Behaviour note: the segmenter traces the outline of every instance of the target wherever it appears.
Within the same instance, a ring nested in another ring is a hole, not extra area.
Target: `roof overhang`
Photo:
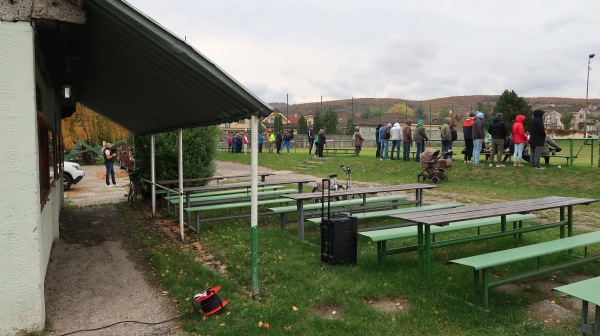
[[[63,101],[64,105],[77,101],[131,131],[140,135],[164,132],[184,128],[213,125],[246,119],[253,115],[267,117],[273,109],[250,92],[211,61],[188,44],[124,1],[116,0],[88,0],[82,3],[87,15],[86,25],[62,22],[38,20],[39,35],[45,54],[49,50],[54,66],[54,81],[57,88],[68,84],[72,89],[72,101]],[[65,60],[69,60],[69,66],[67,70]],[[64,43],[69,43],[70,47],[66,48]]]

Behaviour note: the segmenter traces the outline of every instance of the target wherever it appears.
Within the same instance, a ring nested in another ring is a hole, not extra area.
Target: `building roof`
[[[194,48],[127,3],[120,0],[89,0],[84,2],[87,18],[87,25],[50,22],[39,20],[43,39],[41,44],[49,54],[49,64],[55,59],[53,75],[63,74],[55,77],[55,85],[72,85],[73,101],[77,101],[133,132],[142,135],[193,127],[219,124],[249,118],[253,115],[260,117],[268,116],[273,108],[262,101]],[[70,59],[69,69],[62,69],[65,60]],[[66,36],[65,31],[70,32],[70,40],[60,36]],[[59,47],[52,47],[57,42],[64,43]],[[65,73],[76,74],[69,77]]]

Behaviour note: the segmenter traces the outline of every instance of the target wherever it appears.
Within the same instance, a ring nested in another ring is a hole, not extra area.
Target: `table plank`
[[[595,199],[566,197],[549,196],[540,198],[481,205],[475,205],[445,210],[440,210],[430,211],[420,214],[401,214],[391,216],[402,220],[412,221],[428,225],[447,225],[454,221],[458,221],[498,216],[522,213],[529,213],[529,212],[576,205],[588,205],[599,200]]]
[[[241,178],[251,177],[251,174],[238,174],[234,175],[216,175],[211,177],[197,178],[187,179],[183,179],[183,183],[190,182],[195,182],[206,181],[226,179]],[[157,184],[164,185],[176,184],[180,182],[177,178],[172,180],[164,180],[156,181]],[[258,173],[258,176],[264,177],[274,175],[276,173],[268,172],[266,173]]]
[[[593,278],[566,285],[555,288],[554,289],[578,298],[582,300],[590,302],[600,306],[600,292],[598,289],[600,286],[600,277]]]
[[[383,186],[360,188],[355,188],[347,190],[340,190],[331,192],[330,197],[354,195],[365,194],[374,194],[386,192],[406,191],[410,190],[411,191],[421,189],[430,189],[437,188],[437,185],[414,183],[416,184],[407,184],[399,185]],[[322,192],[312,192],[310,193],[294,194],[290,194],[283,196],[296,200],[309,200],[322,197]],[[328,196],[326,192],[325,196]]]

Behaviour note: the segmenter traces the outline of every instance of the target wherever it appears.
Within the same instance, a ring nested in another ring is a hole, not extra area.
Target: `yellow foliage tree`
[[[406,105],[405,103],[401,103],[393,106],[389,109],[387,113],[390,114],[395,114],[413,116],[414,114],[414,110]]]
[[[67,151],[71,150],[77,141],[84,141],[93,146],[102,145],[102,141],[114,142],[128,138],[129,133],[127,130],[114,123],[82,105],[77,104],[75,113],[70,117],[62,120],[62,131],[64,147]]]

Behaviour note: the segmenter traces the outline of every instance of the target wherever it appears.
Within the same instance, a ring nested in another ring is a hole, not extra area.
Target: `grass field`
[[[164,291],[181,306],[181,313],[191,311],[189,298],[209,286],[222,286],[221,296],[230,302],[223,313],[205,318],[193,316],[183,318],[181,324],[183,331],[192,335],[353,335],[366,333],[374,335],[553,335],[576,334],[578,326],[577,317],[567,317],[553,326],[529,313],[530,304],[545,300],[555,300],[558,305],[564,299],[548,296],[539,283],[552,281],[559,285],[574,275],[600,276],[599,263],[593,263],[518,283],[516,292],[492,289],[490,312],[484,312],[462,302],[472,299],[472,270],[465,267],[444,265],[447,260],[559,238],[557,228],[525,234],[521,241],[508,237],[433,250],[433,281],[422,282],[417,274],[416,253],[412,252],[389,256],[384,264],[377,263],[376,245],[361,237],[358,242],[358,263],[353,266],[331,266],[321,262],[318,225],[306,223],[306,241],[298,241],[295,224],[281,232],[277,216],[259,217],[259,247],[258,264],[260,300],[251,300],[250,230],[249,219],[226,222],[205,223],[200,234],[188,234],[189,240],[182,244],[174,238],[178,229],[174,218],[167,216],[138,233],[138,240],[155,270]],[[462,156],[458,155],[452,169],[448,170],[449,181],[441,183],[436,190],[426,192],[424,197],[447,197],[468,204],[520,199],[553,195],[600,198],[597,167],[577,158],[574,168],[566,168],[564,162],[552,160],[547,170],[537,170],[527,167],[476,167],[462,162]],[[311,169],[298,169],[310,159],[306,149],[298,149],[297,153],[280,155],[260,153],[259,164],[264,167],[326,177],[332,171],[343,177],[339,164],[352,166],[354,181],[394,184],[414,183],[422,169],[417,162],[375,160],[374,149],[366,148],[360,156],[338,155]],[[600,229],[598,218],[600,207],[599,202],[575,208],[575,225],[582,229]],[[234,155],[222,151],[216,159],[250,164],[250,155]],[[513,273],[533,264],[524,263],[495,270],[503,274]],[[390,302],[392,306],[382,312],[371,303]],[[416,244],[413,240],[398,241],[393,244]],[[587,157],[584,152],[591,146],[585,146],[578,158]],[[541,213],[542,220],[557,214]],[[446,235],[450,238],[464,233]]]

